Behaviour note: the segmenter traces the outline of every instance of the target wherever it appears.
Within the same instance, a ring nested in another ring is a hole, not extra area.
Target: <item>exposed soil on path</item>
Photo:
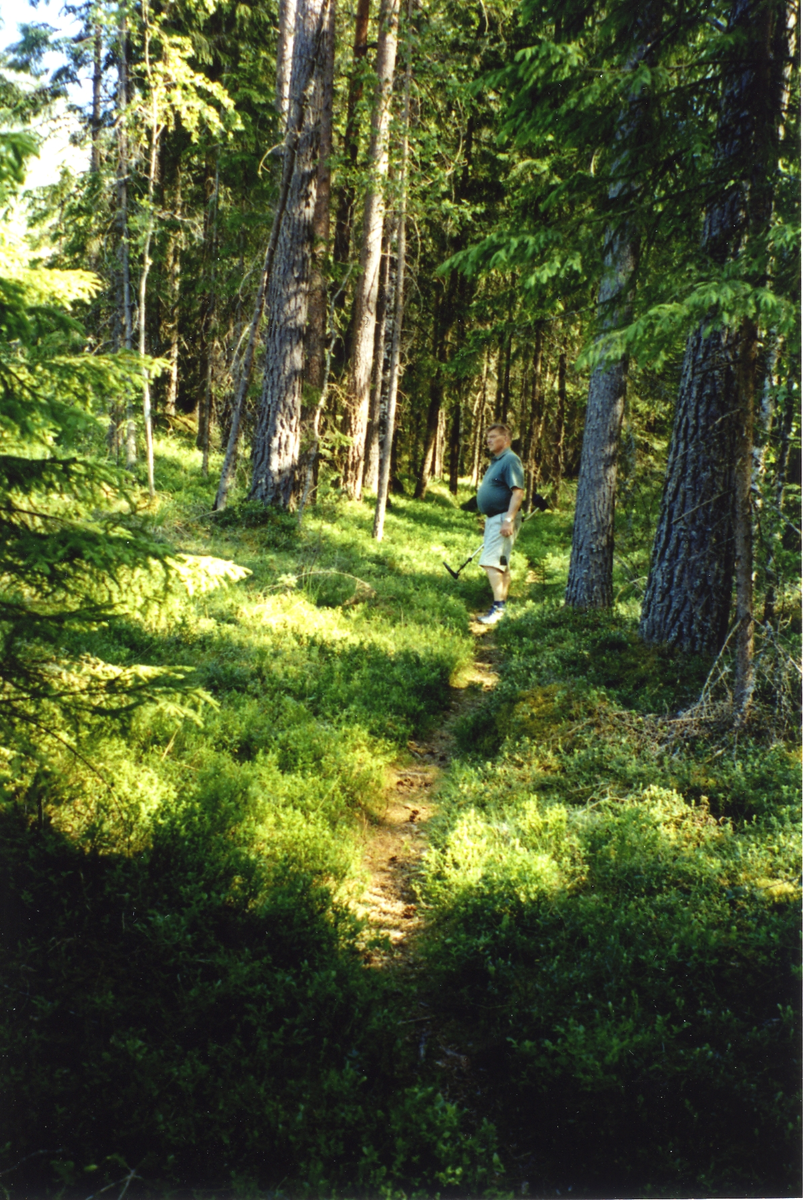
[[[416,937],[423,927],[423,919],[417,907],[414,883],[427,842],[426,825],[436,809],[438,784],[452,757],[454,740],[453,731],[456,719],[495,687],[499,679],[495,669],[500,657],[491,632],[480,625],[472,624],[472,633],[476,634],[474,663],[452,684],[450,704],[441,723],[424,742],[408,742],[408,756],[389,770],[386,791],[387,803],[383,816],[367,830],[364,864],[369,876],[369,883],[358,912],[368,919],[370,929],[385,943],[366,948],[366,963],[373,967],[412,966]]]

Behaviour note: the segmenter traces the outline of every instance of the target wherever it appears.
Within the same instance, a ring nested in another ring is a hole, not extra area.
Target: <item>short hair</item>
[[[508,438],[512,438],[510,427],[502,423],[493,423],[486,429],[486,435],[495,430],[501,430]]]

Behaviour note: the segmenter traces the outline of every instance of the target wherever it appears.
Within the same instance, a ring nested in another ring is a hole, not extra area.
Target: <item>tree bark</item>
[[[146,362],[147,286],[151,263],[150,251],[154,227],[154,200],[158,147],[161,130],[159,119],[159,94],[151,75],[150,44],[150,26],[147,3],[143,3],[142,12],[144,31],[144,60],[151,101],[150,124],[150,140],[147,181],[146,220],[141,273],[140,277],[138,315],[139,353],[142,364],[143,398],[143,411],[149,496],[153,499],[155,495],[153,431],[151,404],[150,377]]]
[[[313,221],[317,191],[321,114],[323,99],[322,79],[329,0],[300,0],[296,16],[288,123],[288,130],[298,130],[295,153],[285,149],[289,171],[285,207],[278,234],[275,257],[266,292],[267,329],[265,366],[261,402],[252,460],[253,471],[250,498],[287,508],[292,506],[298,461],[305,332],[307,317],[313,245]]]
[[[102,27],[100,23],[96,21],[93,32],[93,62],[91,136],[91,171],[96,175],[100,170],[100,140],[102,115],[101,111],[103,66],[102,59],[103,52]]]
[[[377,84],[369,158],[369,180],[365,203],[362,247],[355,308],[354,339],[348,383],[348,423],[351,439],[343,474],[343,485],[348,495],[355,500],[361,497],[365,441],[372,371],[377,298],[385,205],[385,187],[388,171],[388,144],[391,98],[396,56],[399,12],[399,0],[381,0],[376,70]]]
[[[269,241],[264,261],[245,348],[239,363],[236,388],[231,410],[231,426],[214,509],[220,511],[225,508],[235,472],[242,411],[250,382],[258,333],[272,276],[285,216],[294,182],[298,185],[296,166],[305,130],[309,141],[309,109],[316,97],[322,97],[315,78],[323,32],[326,0],[315,0],[315,7],[319,14],[321,28],[312,53],[305,37],[303,61],[299,58],[299,74],[293,74],[293,98],[288,117],[283,152],[281,182]],[[306,179],[311,180],[315,172],[310,167]]]
[[[356,165],[358,152],[358,106],[363,94],[362,65],[368,51],[368,33],[370,9],[370,0],[358,0],[355,22],[355,34],[353,48],[353,64],[348,94],[346,123],[343,146],[349,169],[353,170]],[[348,177],[340,188],[336,219],[333,252],[334,261],[343,265],[348,261],[350,245],[354,198],[354,185]]]
[[[564,467],[564,447],[566,404],[566,350],[564,345],[559,353],[558,368],[558,399],[555,424],[553,473],[553,480],[556,503],[559,497]]]
[[[543,326],[539,323],[536,329],[533,359],[533,368],[531,402],[526,435],[525,464],[525,509],[528,514],[532,511],[532,504],[535,491],[536,455],[538,445],[543,404],[542,372],[543,364],[543,343],[544,337]]]
[[[167,283],[167,314],[162,323],[162,336],[168,345],[167,359],[169,364],[167,388],[165,400],[165,413],[169,416],[175,416],[178,390],[179,338],[179,306],[180,302],[182,233],[180,224],[182,215],[182,187],[181,168],[179,163],[176,169],[176,175],[173,205],[177,228],[170,232],[165,257],[165,271]]]
[[[450,428],[449,447],[449,490],[451,494],[456,495],[458,490],[462,430],[461,425],[461,412],[462,404],[461,395],[459,392],[455,401]]]
[[[284,137],[288,118],[297,0],[279,0],[276,81],[276,108],[278,116],[280,137]]]
[[[404,310],[404,290],[406,266],[406,216],[411,84],[412,74],[412,51],[408,41],[405,82],[397,241],[397,260],[394,305],[394,313],[387,397],[380,414],[380,465],[372,537],[378,541],[382,541],[389,486],[394,465],[395,421],[401,358],[401,344]],[[411,28],[412,0],[407,0],[407,21],[408,37]]]
[[[708,331],[715,312],[688,337],[657,529],[639,629],[645,642],[674,645],[688,651],[715,653],[724,645],[729,625],[735,563],[738,556],[741,584],[739,627],[743,633],[748,625],[747,556],[752,557],[744,507],[745,436],[752,436],[753,391],[754,353],[744,343],[745,331],[735,334],[718,328]],[[790,53],[787,4],[764,5],[752,0],[734,0],[728,32],[734,34],[721,101],[714,169],[726,184],[705,215],[701,250],[719,266],[738,253],[750,228],[760,234],[771,212],[771,193],[767,204],[767,189],[777,152],[784,87],[784,70]],[[749,703],[750,679],[736,687]]]
[[[314,250],[309,304],[306,353],[306,382],[319,392],[323,385],[327,335],[327,282],[324,269],[329,246],[330,224],[332,131],[335,52],[335,0],[330,0],[324,39],[320,139],[317,190],[313,223]]]
[[[582,609],[605,608],[613,604],[613,547],[618,447],[623,415],[627,362],[624,358],[609,365],[597,367],[591,375],[581,456],[568,582],[565,595],[566,605]],[[617,229],[607,231],[604,275],[597,298],[603,332],[627,321],[630,311],[629,296],[639,248],[638,232],[626,216]],[[642,91],[621,114],[617,140],[622,143],[622,152],[613,166],[614,181],[608,193],[612,200],[620,199],[633,189],[632,179],[627,179],[628,164],[633,158],[643,122],[645,103]],[[651,60],[660,24],[661,0],[650,0],[637,19],[639,41],[628,62],[629,71]],[[624,181],[615,178],[621,168],[625,173]]]
[[[363,489],[375,491],[378,483],[380,451],[380,416],[382,405],[385,400],[384,387],[389,348],[387,344],[388,312],[394,301],[390,294],[396,282],[390,278],[390,261],[391,257],[389,223],[386,219],[386,231],[380,269],[374,351],[374,364],[365,447]]]
[[[120,340],[124,349],[131,351],[133,336],[131,301],[130,254],[128,211],[128,174],[129,170],[127,118],[128,100],[128,35],[126,14],[122,9],[118,33],[117,137],[118,141],[117,192],[119,231],[120,277]],[[126,424],[125,447],[126,468],[132,470],[136,463],[137,453],[133,398],[129,387],[126,394]]]

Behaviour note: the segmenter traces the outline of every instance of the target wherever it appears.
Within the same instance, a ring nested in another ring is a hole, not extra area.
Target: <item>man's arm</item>
[[[508,537],[512,536],[516,516],[521,506],[523,500],[524,492],[522,488],[515,487],[511,489],[511,497],[508,505],[508,509],[501,525],[500,532],[503,537]]]

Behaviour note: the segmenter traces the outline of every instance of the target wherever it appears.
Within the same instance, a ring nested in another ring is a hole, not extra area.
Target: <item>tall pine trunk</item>
[[[298,464],[305,339],[314,238],[313,223],[317,191],[323,87],[323,71],[330,0],[299,0],[295,25],[288,123],[288,131],[297,131],[294,153],[287,144],[285,168],[289,171],[283,215],[277,212],[280,225],[266,293],[267,332],[263,387],[252,461],[251,498],[286,508],[292,506]]]
[[[385,224],[386,232],[383,238],[384,247],[381,260],[375,332],[374,366],[369,407],[369,416],[366,434],[363,485],[364,490],[375,491],[378,485],[380,450],[380,411],[385,400],[384,387],[387,373],[388,311],[393,302],[392,292],[396,281],[391,278],[390,267],[391,254],[390,245],[390,221],[386,219]]]
[[[565,596],[566,605],[583,609],[611,607],[613,600],[613,567],[614,521],[618,450],[624,407],[627,362],[624,358],[607,365],[599,365],[591,374],[581,455],[568,581]],[[638,232],[626,216],[617,227],[607,230],[603,277],[597,298],[602,334],[629,320],[632,281],[639,250]],[[610,200],[621,202],[633,189],[632,177],[638,144],[643,136],[647,104],[643,91],[632,97],[620,116],[617,137],[619,152],[613,166],[614,180],[609,191]],[[635,35],[638,39],[626,68],[631,73],[644,63],[650,64],[660,28],[661,0],[649,0],[636,19]]]
[[[117,134],[118,147],[117,176],[116,182],[119,232],[120,282],[120,336],[118,344],[128,351],[132,349],[133,335],[131,295],[128,174],[129,170],[128,129],[128,33],[126,10],[122,7],[118,31]],[[125,459],[127,469],[132,470],[136,464],[137,454],[133,399],[129,386],[126,391],[125,424]]]
[[[687,341],[660,513],[640,623],[641,636],[649,643],[670,644],[686,650],[713,653],[721,648],[728,634],[735,568],[738,559],[737,644],[737,706],[746,711],[752,689],[752,533],[749,482],[752,460],[753,397],[755,389],[755,331],[748,321],[737,331],[711,327],[714,312],[693,331]],[[760,238],[771,216],[771,178],[777,158],[778,131],[783,103],[784,71],[789,54],[787,4],[734,0],[728,31],[732,36],[726,58],[714,167],[724,186],[705,214],[701,250],[718,266],[737,254],[751,231]]]
[[[220,511],[226,507],[229,492],[234,480],[242,414],[251,378],[259,331],[283,231],[285,214],[290,203],[292,187],[298,188],[297,159],[303,144],[307,158],[310,152],[309,141],[315,127],[310,128],[310,108],[323,101],[323,94],[320,85],[320,58],[327,16],[325,0],[315,0],[314,6],[320,26],[317,36],[311,40],[305,35],[303,41],[303,57],[298,57],[298,75],[293,64],[292,93],[285,125],[280,186],[268,244],[244,348],[236,364],[234,396],[231,406],[231,424],[214,509]],[[306,25],[308,18],[307,6],[306,2],[297,17]],[[306,173],[307,184],[314,178],[317,186],[317,175],[310,166]],[[277,97],[281,97],[281,83],[277,74]]]
[[[380,542],[383,537],[385,516],[391,477],[394,467],[395,421],[401,362],[401,346],[404,312],[404,293],[406,266],[406,218],[411,86],[412,74],[412,51],[408,41],[405,77],[402,146],[397,235],[397,259],[394,295],[394,309],[387,395],[380,412],[380,461],[372,537]],[[407,0],[407,21],[408,39],[411,32],[412,0]]]
[[[368,48],[368,34],[370,10],[370,0],[358,0],[355,18],[355,33],[353,47],[353,62],[347,101],[346,123],[343,144],[343,152],[349,169],[353,171],[356,166],[358,153],[358,107],[363,95],[362,69]],[[354,198],[354,185],[348,174],[339,192],[333,249],[333,258],[336,263],[344,264],[348,261],[351,238]]]
[[[366,434],[373,363],[374,341],[385,204],[385,190],[388,171],[388,145],[391,99],[396,56],[399,13],[399,0],[381,0],[376,70],[377,82],[368,165],[369,179],[365,202],[362,246],[355,304],[354,338],[348,382],[348,431],[351,438],[343,473],[345,491],[355,500],[361,497]]]

